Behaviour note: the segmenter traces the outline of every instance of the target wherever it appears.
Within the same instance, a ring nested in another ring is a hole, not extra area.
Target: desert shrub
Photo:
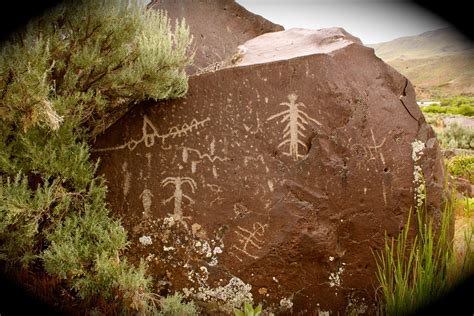
[[[440,106],[441,105],[433,104],[435,105],[430,105],[421,107],[421,110],[426,113],[437,113],[446,114],[449,108]]]
[[[468,97],[456,96],[458,97],[446,98],[442,99],[439,105],[435,104],[422,107],[421,106],[421,110],[426,113],[435,113],[442,114],[453,115],[474,116],[474,97]]]
[[[464,96],[453,96],[455,97],[443,98],[440,101],[440,105],[444,106],[459,107],[463,105],[469,105],[474,106],[474,97]]]
[[[85,300],[114,298],[123,302],[123,312],[129,309],[144,312],[153,304],[153,295],[149,292],[151,281],[145,274],[145,265],[133,266],[122,258],[128,244],[126,232],[119,221],[110,214],[105,201],[107,189],[103,178],[95,176],[96,164],[90,160],[89,140],[102,131],[136,103],[148,99],[167,99],[183,96],[187,89],[187,79],[184,69],[192,60],[189,48],[191,38],[184,22],[176,24],[173,32],[165,12],[144,10],[140,1],[118,0],[103,1],[83,0],[58,5],[44,16],[34,19],[21,30],[11,36],[0,48],[0,262],[11,271],[20,266],[25,270],[34,265],[43,267],[46,272],[63,280],[73,292]]]
[[[474,116],[474,105],[469,105],[465,104],[458,107],[458,110],[456,114],[457,114],[465,116],[469,116],[470,117]]]
[[[462,176],[468,178],[471,183],[474,183],[474,155],[459,155],[451,158],[447,161],[447,169],[449,173],[455,176]]]
[[[465,128],[455,123],[452,123],[439,134],[438,135],[438,139],[442,147],[447,148],[453,149],[457,148],[464,149],[474,149],[474,129],[470,128]]]
[[[161,311],[157,315],[164,316],[172,316],[177,315],[188,316],[197,315],[198,311],[197,307],[191,302],[186,304],[183,300],[183,296],[179,293],[174,293],[176,294],[161,298],[159,302]]]

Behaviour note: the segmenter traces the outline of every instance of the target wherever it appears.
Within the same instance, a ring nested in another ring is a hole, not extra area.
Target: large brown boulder
[[[154,0],[149,4],[149,8],[156,9],[166,10],[169,17],[172,21],[184,18],[193,36],[193,45],[195,48],[195,53],[194,64],[186,71],[190,74],[194,74],[200,72],[213,71],[232,61],[232,57],[238,50],[238,46],[250,39],[265,33],[284,30],[282,26],[273,23],[258,15],[252,13],[248,11],[233,0]]]
[[[220,309],[230,313],[230,308],[250,299],[255,303],[261,302],[269,310],[306,314],[329,311],[333,314],[353,311],[364,313],[374,311],[375,274],[376,268],[371,250],[382,248],[385,232],[394,237],[405,225],[409,209],[421,201],[423,193],[422,173],[426,181],[429,211],[433,212],[441,207],[444,175],[441,153],[433,131],[426,123],[416,103],[413,88],[409,81],[374,55],[373,49],[364,47],[360,41],[339,28],[316,30],[297,29],[265,34],[244,44],[240,65],[190,78],[188,96],[179,100],[138,106],[105,132],[95,143],[96,155],[101,158],[100,171],[108,179],[110,208],[121,216],[130,236],[131,244],[128,255],[133,260],[145,259],[162,292],[177,290],[198,301],[206,303],[207,312]]]

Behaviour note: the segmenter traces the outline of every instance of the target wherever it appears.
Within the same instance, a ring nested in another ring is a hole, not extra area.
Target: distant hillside
[[[370,45],[375,51],[376,55],[388,63],[408,78],[415,86],[418,98],[432,98],[459,95],[474,95],[474,47],[473,42],[465,38],[453,28],[444,28],[438,30],[426,32],[416,36],[404,37],[388,42]]]

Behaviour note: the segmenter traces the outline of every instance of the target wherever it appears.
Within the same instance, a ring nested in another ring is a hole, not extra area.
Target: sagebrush
[[[150,99],[159,100],[183,96],[187,90],[187,77],[183,69],[193,61],[190,49],[191,37],[183,20],[172,27],[165,12],[144,9],[141,1],[117,0],[103,1],[83,0],[64,3],[52,9],[45,15],[34,20],[3,43],[0,52],[0,260],[9,271],[39,265],[48,273],[65,281],[71,291],[86,301],[113,298],[121,301],[122,312],[132,310],[146,312],[156,302],[150,291],[151,280],[146,276],[144,263],[134,267],[124,259],[123,253],[127,246],[127,234],[119,220],[112,216],[105,201],[107,190],[104,180],[95,174],[97,166],[90,158],[90,141],[136,103]]]

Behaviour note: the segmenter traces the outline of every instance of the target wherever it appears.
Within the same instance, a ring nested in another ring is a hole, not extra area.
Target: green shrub
[[[448,160],[447,161],[447,168],[448,172],[454,176],[462,176],[468,178],[471,183],[474,183],[474,155],[458,155],[460,156],[455,156]]]
[[[455,97],[443,98],[440,101],[441,106],[459,107],[463,105],[469,105],[474,106],[474,97],[464,96],[453,96]]]
[[[459,107],[456,114],[463,115],[463,116],[467,116],[471,117],[474,116],[474,105],[470,105],[464,104]]]
[[[462,127],[455,123],[452,123],[439,134],[438,135],[438,139],[440,143],[443,148],[454,149],[458,148],[461,149],[474,149],[474,129],[470,128],[466,128]]]
[[[435,105],[430,105],[421,107],[421,110],[426,113],[437,113],[446,114],[448,111],[448,109],[449,108],[440,106],[441,105],[433,104]]]
[[[474,116],[474,97],[465,97],[457,96],[459,97],[446,98],[441,100],[439,105],[435,104],[421,107],[421,110],[426,113],[433,113],[453,115]]]
[[[176,294],[161,298],[159,302],[161,311],[157,314],[160,316],[175,316],[173,315],[188,316],[197,315],[198,311],[197,307],[192,302],[188,303],[183,302],[183,296],[179,293],[174,293]]]
[[[136,103],[148,99],[165,99],[183,96],[187,89],[187,77],[183,69],[193,60],[189,50],[191,38],[184,23],[177,23],[173,32],[167,16],[161,11],[144,11],[140,1],[118,0],[103,1],[84,0],[72,2],[55,7],[45,15],[34,20],[11,37],[0,49],[0,262],[12,271],[20,265],[26,269],[32,266],[42,266],[46,272],[63,280],[79,297],[89,301],[112,298],[121,302],[122,313],[132,309],[141,312],[149,311],[156,299],[150,292],[151,281],[145,274],[145,266],[143,262],[136,268],[122,257],[127,245],[127,235],[119,220],[111,216],[105,201],[107,189],[103,180],[95,175],[96,165],[90,159],[89,140],[102,131]]]

